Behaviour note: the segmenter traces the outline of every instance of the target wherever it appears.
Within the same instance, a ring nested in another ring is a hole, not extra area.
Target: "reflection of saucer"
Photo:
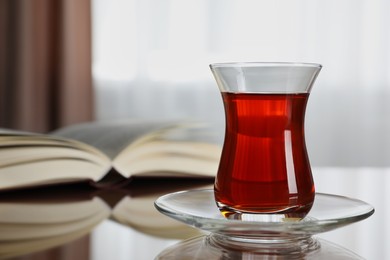
[[[338,260],[350,260],[363,259],[363,258],[348,250],[339,246],[322,239],[317,239],[317,242],[321,245],[314,250],[306,252],[298,251],[287,251],[283,250],[279,251],[274,249],[272,244],[267,247],[265,246],[257,248],[231,248],[223,244],[214,243],[212,234],[207,236],[202,236],[183,241],[166,249],[159,254],[155,259],[160,260],[168,259],[172,260],[177,259],[189,259],[200,260],[206,259],[210,260],[229,259],[289,259],[323,260],[327,259]]]
[[[214,201],[214,194],[212,189],[200,190],[185,191],[168,194],[159,198],[155,203],[156,208],[162,213],[187,224],[210,232],[231,237],[247,239],[266,240],[270,243],[270,240],[291,239],[295,240],[306,239],[312,235],[332,230],[364,219],[368,217],[374,213],[374,208],[370,205],[362,201],[345,197],[333,195],[317,193],[314,204],[307,217],[300,221],[272,222],[257,222],[225,219],[220,213]]]

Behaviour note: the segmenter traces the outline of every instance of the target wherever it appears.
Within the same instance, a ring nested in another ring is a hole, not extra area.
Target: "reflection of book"
[[[56,200],[55,194],[49,193],[50,194],[41,193],[42,196],[35,196],[33,191],[23,194],[1,194],[0,203],[0,259],[5,259],[7,258],[39,251],[67,243],[89,233],[96,225],[105,219],[110,215],[110,208],[101,198],[97,197],[90,198],[87,196],[83,198],[77,199],[73,197],[71,200],[62,199]],[[49,199],[47,202],[45,196]]]
[[[110,219],[121,224],[153,236],[178,239],[188,238],[200,234],[198,230],[169,218],[159,212],[154,208],[153,203],[160,195],[178,190],[209,186],[213,181],[209,180],[185,180],[181,179],[151,180],[140,180],[135,181],[120,189],[96,189],[84,184],[57,186],[35,189],[29,189],[0,193],[0,259],[36,252],[67,243],[89,233],[97,225],[106,219]]]
[[[48,135],[42,135],[6,130],[0,130],[0,190],[56,183],[73,182],[88,179],[103,185],[106,181],[115,182],[135,176],[206,177],[214,177],[219,159],[221,149],[220,145],[209,141],[211,135],[203,129],[190,124],[173,124],[153,122],[128,121],[124,122],[87,123],[65,128]],[[114,172],[118,173],[115,178],[107,177],[108,172]]]
[[[177,239],[181,239],[191,237],[200,234],[199,230],[180,223],[177,221],[164,215],[157,211],[154,205],[154,201],[160,196],[167,193],[182,190],[207,187],[212,188],[213,180],[168,179],[156,181],[152,181],[145,179],[140,179],[131,183],[122,189],[128,191],[127,196],[123,197],[120,201],[115,204],[111,213],[111,219],[124,225],[129,226],[143,233],[158,237]],[[106,196],[102,195],[103,199]]]

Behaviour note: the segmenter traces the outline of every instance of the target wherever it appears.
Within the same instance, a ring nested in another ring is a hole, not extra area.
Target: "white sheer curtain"
[[[223,127],[224,118],[221,98],[208,67],[208,63],[230,61],[296,61],[321,63],[324,67],[313,89],[307,110],[306,127],[307,146],[313,166],[390,166],[390,1],[386,0],[218,0],[93,0],[93,42],[94,46],[93,69],[96,92],[96,109],[99,120],[128,117],[135,118],[193,118],[209,122],[215,122]]]

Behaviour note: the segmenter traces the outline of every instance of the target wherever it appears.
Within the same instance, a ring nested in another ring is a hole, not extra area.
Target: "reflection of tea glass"
[[[239,241],[228,241],[225,243],[226,240],[219,241],[215,234],[211,234],[206,236],[201,236],[182,241],[165,249],[155,258],[156,260],[173,259],[206,259],[210,260],[223,259],[270,259],[274,260],[281,259],[332,259],[355,260],[363,258],[345,248],[322,239],[318,239],[315,243],[321,244],[315,250],[311,250],[309,246],[302,244],[289,245],[285,248],[282,244],[259,244],[243,243]]]
[[[215,200],[222,214],[227,218],[256,221],[272,221],[299,220],[306,216],[313,204],[315,193],[315,189],[305,143],[304,124],[306,106],[311,88],[317,76],[321,69],[321,65],[304,63],[220,63],[210,65],[223,99],[225,110],[226,123],[225,138],[218,172],[214,188]]]

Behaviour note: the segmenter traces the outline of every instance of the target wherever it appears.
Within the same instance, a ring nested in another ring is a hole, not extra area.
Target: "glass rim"
[[[210,68],[237,67],[259,67],[257,68],[266,67],[301,67],[314,68],[321,69],[322,65],[317,63],[297,62],[224,62],[220,63],[213,63],[209,64]]]

